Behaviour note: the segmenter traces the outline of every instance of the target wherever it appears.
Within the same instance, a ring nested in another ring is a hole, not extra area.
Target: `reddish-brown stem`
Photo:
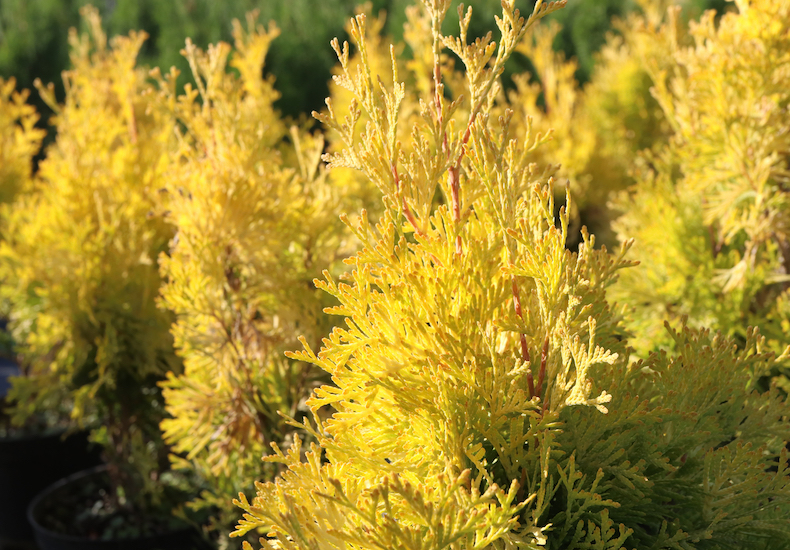
[[[523,320],[523,313],[521,305],[519,289],[514,275],[511,278],[511,285],[514,303],[514,309],[519,318]],[[531,360],[525,334],[521,333],[520,338],[522,361],[529,364]],[[527,382],[530,395],[530,399],[536,395],[533,376],[530,369],[527,373]]]
[[[535,391],[534,380],[531,370],[530,369],[527,373],[527,379],[529,394],[530,399],[531,399],[536,395]]]
[[[463,158],[466,152],[466,146],[471,136],[471,128],[474,122],[476,115],[473,115],[470,119],[464,134],[462,138],[462,146],[454,165],[451,170],[455,169],[457,175],[460,171],[460,166]]]
[[[448,174],[448,181],[451,189],[452,211],[453,219],[456,223],[460,221],[460,191],[459,172],[458,165],[449,168]],[[462,253],[462,245],[460,233],[456,238],[456,254],[459,255]]]
[[[514,300],[514,309],[519,318],[523,320],[523,316],[519,290],[514,276],[511,279],[512,288],[512,292]],[[521,349],[523,361],[529,363],[530,361],[530,356],[525,335],[522,333],[520,336]]]
[[[400,193],[400,180],[398,171],[395,162],[391,162],[391,170],[393,177],[395,188],[397,193]]]
[[[402,205],[405,216],[409,222],[413,227],[416,233],[421,236],[425,236],[424,232],[419,226],[417,221],[407,203],[406,203],[405,196],[402,200]]]
[[[518,501],[523,500],[526,488],[526,468],[522,467],[520,479],[520,484],[517,496]]]
[[[453,211],[453,217],[454,221],[459,222],[461,217],[460,192],[460,172],[461,162],[466,152],[466,146],[471,135],[471,127],[474,121],[475,117],[474,114],[470,119],[462,139],[462,145],[461,150],[453,166],[449,170],[449,181],[451,190]],[[462,244],[461,235],[456,236],[456,254],[459,255],[462,253]]]
[[[460,156],[454,166],[450,167],[448,176],[451,193],[453,220],[456,222],[460,221],[460,187],[459,178]],[[439,129],[443,126],[442,96],[441,91],[441,72],[438,55],[435,55],[434,69],[435,105]],[[461,255],[463,250],[461,236],[456,235],[455,250],[456,255]],[[445,130],[442,137],[442,147],[445,154],[449,155],[449,149],[447,135]]]
[[[401,197],[401,202],[404,215],[414,229],[415,233],[422,237],[426,237],[426,234],[419,225],[417,220],[407,203],[404,194]],[[397,167],[394,162],[390,164],[396,188],[396,192],[400,193],[400,181]],[[431,257],[437,265],[443,265],[443,262],[432,253]]]
[[[448,182],[450,187],[451,193],[453,220],[459,223],[461,216],[460,193],[460,170],[462,159],[466,152],[466,146],[471,135],[471,127],[475,118],[474,114],[470,119],[462,139],[462,145],[461,150],[453,165],[448,169]],[[460,255],[462,252],[462,242],[459,234],[456,239],[456,254]]]
[[[522,360],[528,364],[531,360],[528,348],[525,334],[521,333],[520,336],[520,340],[522,355]]]
[[[462,141],[463,145],[465,146],[470,138],[471,134],[471,127],[474,121],[475,117],[471,117],[469,123],[465,131]],[[465,151],[466,150],[462,150],[462,156]],[[460,158],[459,157],[458,162],[460,162]]]
[[[461,236],[459,234],[456,238],[456,244],[455,249],[456,255],[461,255],[463,251],[462,242]]]
[[[515,312],[519,317],[519,318],[523,319],[523,314],[520,299],[520,295],[516,281],[515,276],[511,276],[511,286],[512,292],[514,299],[514,306]]]
[[[456,222],[460,220],[460,186],[459,169],[458,164],[449,168],[449,181],[452,197],[452,206],[453,218]]]
[[[435,57],[434,68],[434,73],[435,99],[435,105],[437,113],[438,118],[441,124],[442,119],[441,96],[441,71],[438,57]]]
[[[406,202],[405,195],[401,195],[401,200],[403,212],[405,216],[414,229],[416,233],[421,236],[425,236],[425,234],[419,225],[416,218]],[[396,191],[400,195],[400,179],[396,164],[392,161],[391,166],[391,170],[393,175]]]
[[[542,394],[543,384],[545,377],[548,354],[549,338],[547,337],[544,343],[541,355],[541,361],[538,379],[537,391],[540,396],[541,392]],[[545,399],[544,404],[545,406]]]

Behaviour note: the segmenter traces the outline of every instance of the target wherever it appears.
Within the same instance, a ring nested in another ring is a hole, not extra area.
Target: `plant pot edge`
[[[27,507],[27,519],[33,530],[36,542],[41,550],[55,550],[55,548],[83,548],[87,549],[120,548],[152,548],[183,547],[177,544],[174,546],[166,543],[171,539],[182,537],[189,538],[194,530],[191,526],[187,525],[166,533],[125,539],[96,540],[54,531],[42,525],[38,520],[38,509],[45,500],[55,492],[63,487],[95,474],[101,473],[107,470],[107,465],[103,464],[71,474],[49,485],[36,495]]]

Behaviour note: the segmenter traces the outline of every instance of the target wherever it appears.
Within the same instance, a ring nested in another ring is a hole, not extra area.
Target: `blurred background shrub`
[[[144,30],[151,36],[141,51],[139,64],[166,69],[174,65],[185,75],[191,74],[180,52],[188,36],[201,49],[221,40],[231,42],[232,20],[254,9],[260,10],[260,22],[275,21],[282,32],[267,60],[267,71],[276,76],[276,86],[282,95],[276,106],[283,114],[294,116],[320,109],[328,92],[327,86],[335,60],[329,42],[334,36],[345,37],[344,26],[359,0],[292,0],[286,3],[261,0],[239,0],[235,2],[214,2],[210,0],[175,0],[168,2],[149,0],[94,0],[109,35],[125,34],[132,30]],[[79,9],[90,0],[4,0],[0,5],[0,77],[15,77],[20,88],[31,88],[36,76],[46,82],[60,82],[60,72],[68,66],[67,38],[69,27],[80,25]],[[621,17],[637,8],[636,0],[569,0],[567,8],[549,17],[561,23],[562,28],[554,40],[555,49],[578,59],[576,77],[582,84],[590,78],[595,54],[604,44],[607,32],[612,29],[611,17]],[[394,15],[387,20],[384,32],[399,42],[405,20],[404,9],[411,0],[372,0],[369,12],[383,10]],[[493,15],[499,11],[498,1],[470,0],[464,3],[473,6],[475,15],[470,30],[470,35],[482,35],[492,27]],[[711,7],[722,11],[729,3],[725,0],[687,0],[689,16]],[[522,12],[530,10],[534,0],[520,0]],[[514,64],[514,71],[529,69],[529,63],[523,58],[520,64]],[[446,24],[448,29],[458,21],[452,9]],[[49,113],[40,102],[37,106],[47,119]],[[183,85],[188,77],[182,76],[179,84]],[[62,88],[55,92],[62,99]]]

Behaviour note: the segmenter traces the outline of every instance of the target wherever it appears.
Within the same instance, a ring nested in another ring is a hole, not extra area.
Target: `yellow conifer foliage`
[[[12,78],[6,81],[0,78],[0,203],[11,203],[19,193],[29,191],[31,186],[32,159],[39,151],[45,131],[34,127],[39,118],[34,107],[26,103],[29,94],[27,90],[15,91],[16,81]]]
[[[11,323],[27,375],[16,380],[12,393],[17,419],[37,413],[53,392],[66,392],[70,401],[72,422],[81,426],[90,423],[104,427],[94,429],[94,437],[103,444],[113,465],[112,474],[133,502],[155,501],[160,488],[157,479],[163,448],[157,426],[162,413],[155,382],[167,372],[180,370],[168,329],[172,316],[155,305],[161,282],[156,259],[172,236],[172,228],[159,216],[156,190],[162,187],[173,149],[173,122],[152,105],[147,73],[134,63],[145,36],[142,32],[107,40],[96,10],[88,7],[82,13],[90,31],[86,34],[70,33],[72,68],[64,73],[65,103],[57,104],[52,86],[38,88],[56,113],[57,141],[49,148],[36,177],[34,193],[22,197],[7,218],[7,240],[2,244],[4,291],[11,304]]]
[[[513,76],[513,89],[499,93],[500,81],[495,82],[493,114],[499,116],[509,109],[517,113],[512,122],[513,130],[523,136],[540,134],[549,141],[534,152],[537,163],[558,165],[557,180],[572,190],[576,199],[573,204],[571,242],[577,245],[580,238],[579,229],[582,223],[593,226],[605,243],[615,242],[609,226],[611,215],[607,205],[613,193],[623,190],[633,182],[631,174],[637,151],[665,141],[669,130],[659,106],[650,93],[651,79],[641,60],[650,52],[657,59],[657,52],[666,51],[666,45],[656,40],[654,30],[663,19],[665,1],[643,0],[645,15],[631,15],[627,21],[619,23],[599,56],[592,82],[582,88],[576,80],[577,63],[553,51],[552,44],[560,28],[556,23],[540,26],[516,47],[516,53],[529,58],[536,71],[536,78],[527,73]],[[385,17],[381,14],[366,24],[366,69],[374,80],[392,86],[391,64],[396,63],[398,76],[406,84],[398,115],[413,122],[397,129],[403,147],[408,148],[410,133],[421,117],[420,97],[435,85],[433,51],[445,45],[433,42],[431,20],[416,6],[408,6],[402,42],[389,51],[382,33]],[[463,69],[449,52],[440,52],[437,57],[442,76],[442,95],[453,100],[470,93]],[[358,172],[337,166],[330,174],[330,179],[355,185],[372,220],[377,219],[375,202],[370,197],[372,191]],[[353,95],[341,85],[331,87],[330,103],[334,111],[343,112],[351,105]],[[331,151],[341,150],[345,145],[336,132],[329,128],[327,136]],[[462,101],[451,116],[459,125],[467,114]],[[352,54],[349,66],[352,74],[357,71],[362,61],[359,54]],[[357,126],[357,133],[364,129],[367,119],[363,112]],[[558,201],[563,199],[562,186],[558,186]],[[336,78],[340,78],[341,68],[335,68]]]
[[[590,82],[581,87],[576,80],[577,63],[552,50],[552,44],[560,28],[555,24],[543,25],[518,46],[517,52],[530,60],[537,75],[523,74],[513,76],[514,89],[510,91],[501,109],[512,109],[521,114],[514,120],[531,120],[530,128],[522,127],[521,132],[539,132],[552,137],[535,155],[541,162],[558,165],[557,179],[571,190],[575,198],[575,211],[571,212],[575,232],[581,224],[588,225],[603,243],[610,244],[616,242],[610,226],[613,215],[608,204],[613,195],[633,184],[632,172],[641,161],[636,152],[665,144],[669,130],[660,107],[650,93],[652,81],[643,61],[648,55],[656,65],[668,57],[666,41],[656,30],[664,19],[667,2],[662,0],[642,0],[642,13],[631,13],[625,21],[614,21],[615,32],[610,33],[602,49],[598,54]]]
[[[577,254],[566,249],[570,217],[563,207],[556,216],[551,171],[533,162],[544,138],[526,133],[531,121],[503,108],[497,82],[505,63],[538,18],[565,4],[536,2],[533,14],[523,18],[511,1],[503,0],[497,43],[490,36],[468,44],[464,14],[458,34],[444,35],[442,25],[450,0],[422,0],[431,33],[414,59],[431,59],[436,79],[418,95],[420,119],[400,119],[415,85],[401,78],[395,61],[389,87],[367,70],[367,34],[362,14],[352,21],[351,33],[363,68],[353,71],[349,44],[333,43],[343,68],[337,81],[355,96],[347,114],[331,109],[319,118],[339,135],[346,147],[324,156],[331,166],[350,166],[360,171],[384,196],[384,211],[376,225],[365,216],[351,225],[364,248],[346,261],[352,268],[350,279],[339,281],[329,273],[316,283],[339,301],[329,312],[345,317],[345,326],[334,328],[318,350],[308,342],[290,357],[315,364],[333,377],[309,398],[314,423],[297,421],[318,441],[303,456],[300,439],[285,453],[276,444],[268,461],[285,467],[277,481],[258,484],[254,500],[240,494],[237,503],[244,511],[233,537],[263,529],[262,546],[272,548],[346,550],[353,548],[616,550],[643,548],[686,550],[705,547],[784,548],[790,541],[785,522],[790,510],[790,480],[784,440],[790,409],[775,387],[762,395],[753,389],[770,364],[759,337],[750,332],[740,352],[726,338],[703,331],[667,331],[679,352],[655,354],[639,365],[629,362],[627,334],[607,298],[607,288],[627,262],[627,243],[617,256],[596,248],[586,230]],[[465,67],[466,94],[445,94],[443,56],[449,49]]]
[[[169,418],[161,423],[165,438],[173,447],[173,466],[196,473],[205,490],[192,507],[216,506],[221,511],[211,528],[225,530],[235,519],[230,499],[241,491],[251,492],[253,479],[272,478],[278,468],[260,462],[270,443],[292,442],[292,431],[279,414],[295,415],[306,412],[304,402],[317,382],[318,369],[306,363],[285,358],[284,351],[296,348],[300,334],[316,345],[332,325],[322,311],[327,299],[311,282],[325,268],[341,274],[340,259],[351,251],[354,240],[338,217],[349,201],[356,202],[353,189],[328,184],[326,170],[319,166],[324,138],[283,122],[272,105],[278,96],[271,80],[261,77],[265,55],[278,30],[273,26],[266,30],[249,14],[246,30],[238,21],[234,23],[235,48],[222,42],[202,52],[188,41],[184,52],[195,77],[196,89],[188,85],[183,95],[175,95],[174,75],[159,79],[162,105],[168,105],[179,122],[180,145],[165,186],[167,218],[178,229],[169,254],[161,256],[161,272],[168,282],[162,289],[160,305],[177,315],[172,330],[177,350],[184,362],[184,374],[170,374],[162,385]]]
[[[694,44],[683,45],[671,25],[660,30],[671,57],[671,64],[647,56],[645,64],[655,83],[655,93],[674,132],[670,146],[649,159],[651,168],[643,170],[631,195],[619,201],[623,213],[616,226],[619,235],[639,242],[638,256],[645,266],[625,276],[617,295],[636,306],[632,326],[642,353],[668,342],[660,337],[663,320],[688,316],[690,325],[714,327],[744,342],[748,325],[759,326],[771,349],[780,355],[790,342],[787,335],[790,328],[790,200],[788,163],[790,114],[790,33],[790,4],[781,0],[736,1],[738,12],[726,13],[716,25],[713,12],[706,13],[698,23],[691,22],[689,31]]]
[[[32,180],[33,158],[39,151],[46,131],[34,127],[39,118],[34,106],[25,103],[29,94],[28,90],[16,91],[16,81],[12,78],[7,81],[0,78],[0,220],[0,238],[5,234],[5,220],[9,215],[16,199],[21,194],[32,192]],[[4,297],[0,308],[4,317],[8,315],[8,303]]]

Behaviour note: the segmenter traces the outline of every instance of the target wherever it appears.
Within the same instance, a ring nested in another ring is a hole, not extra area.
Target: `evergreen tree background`
[[[266,0],[237,0],[233,2],[216,2],[212,0],[92,0],[100,12],[109,35],[125,34],[130,30],[145,30],[150,36],[141,53],[140,63],[164,68],[175,66],[181,70],[181,86],[191,74],[180,52],[188,36],[200,48],[220,40],[231,42],[231,21],[235,18],[243,20],[246,12],[255,9],[260,11],[260,22],[274,21],[282,31],[267,58],[267,71],[276,77],[276,87],[283,95],[276,105],[284,115],[296,116],[322,108],[335,59],[328,42],[335,36],[344,37],[343,27],[360,0],[292,0],[285,2]],[[79,8],[90,0],[3,0],[0,4],[0,77],[16,77],[18,87],[32,89],[35,78],[55,83],[58,96],[63,96],[61,73],[69,64],[67,44],[68,28],[80,25]],[[595,54],[604,42],[606,33],[611,30],[611,19],[638,8],[636,0],[570,0],[566,9],[551,15],[564,26],[555,43],[555,48],[580,61],[577,76],[581,83],[586,82],[591,72]],[[412,0],[371,0],[372,10],[394,14],[387,22],[385,31],[398,41],[401,37],[405,6]],[[497,0],[467,0],[465,4],[473,6],[475,14],[469,34],[481,36],[492,27],[493,15],[500,9]],[[689,0],[690,13],[711,8],[724,10],[728,0]],[[45,123],[51,113],[33,92],[31,96]],[[510,70],[529,70],[529,63],[523,59]],[[523,12],[531,11],[534,0],[521,0]],[[446,25],[456,25],[455,14],[452,9]]]

